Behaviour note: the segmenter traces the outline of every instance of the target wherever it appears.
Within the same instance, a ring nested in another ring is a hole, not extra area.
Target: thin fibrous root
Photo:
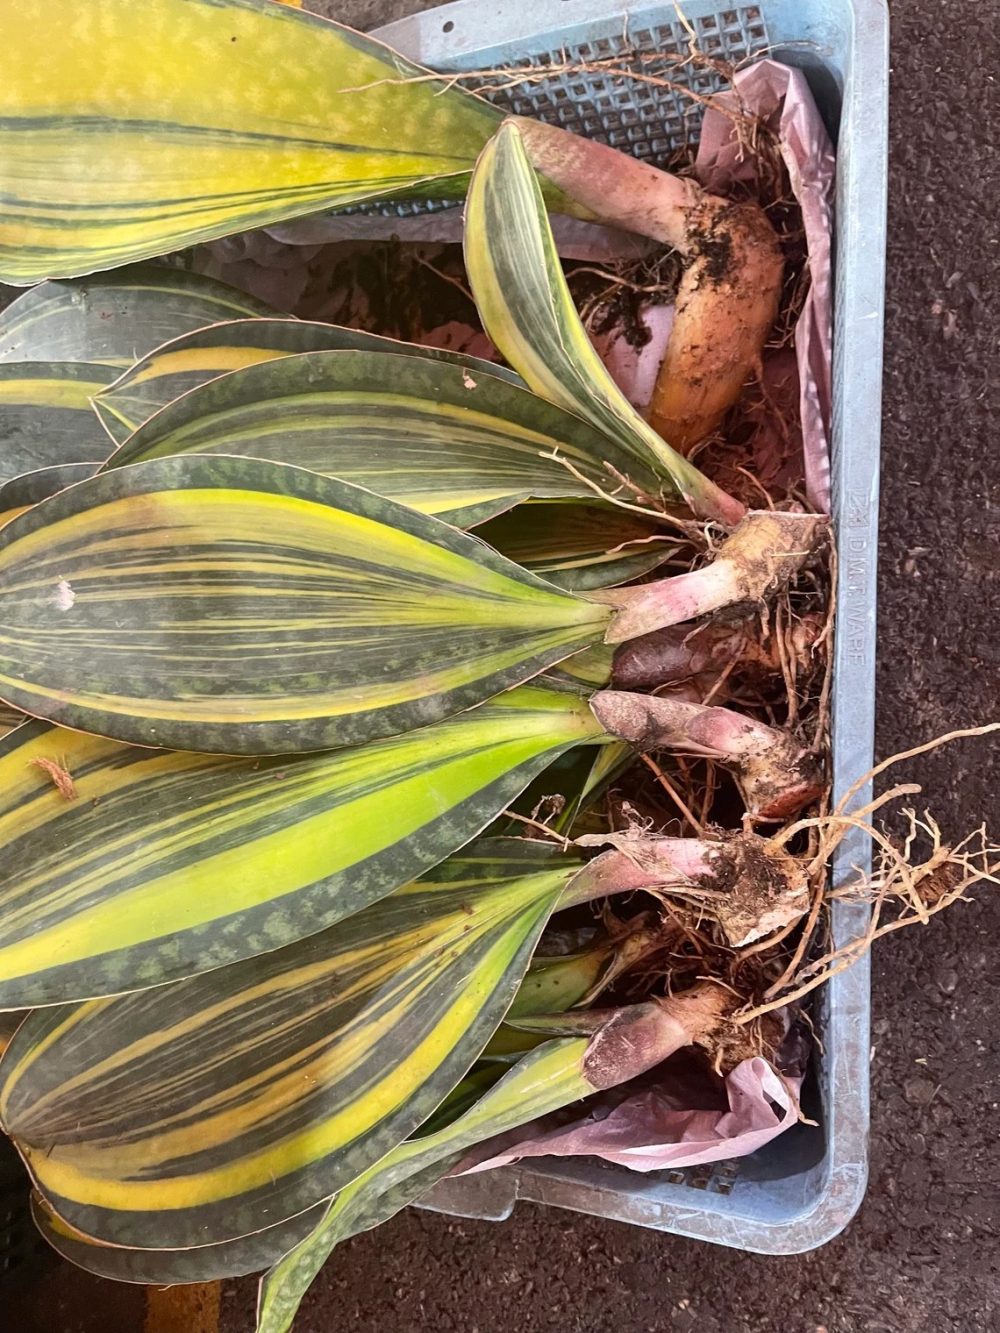
[[[887,769],[957,740],[982,737],[1000,731],[1000,722],[982,726],[956,730],[891,756],[860,777],[843,794],[832,812],[801,820],[782,829],[773,841],[786,845],[803,831],[817,836],[807,872],[813,885],[813,903],[799,941],[779,977],[767,987],[761,1003],[747,1004],[734,1021],[743,1025],[786,1005],[798,1001],[865,956],[875,940],[909,926],[923,923],[960,899],[977,883],[1000,884],[1000,847],[990,842],[982,826],[954,845],[945,844],[936,821],[927,812],[921,818],[909,807],[903,811],[908,831],[903,840],[893,840],[871,822],[871,816],[903,797],[920,793],[918,784],[899,784],[860,807],[850,808],[861,790]],[[807,957],[824,906],[838,900],[872,904],[872,913],[867,929],[856,938],[820,956]],[[827,888],[827,869],[830,858],[848,833],[865,832],[877,846],[873,872]],[[919,840],[930,844],[928,852],[917,861],[915,849]]]
[[[742,1025],[803,998],[864,957],[877,939],[909,926],[928,923],[931,918],[965,897],[974,884],[1000,885],[1000,846],[989,843],[984,829],[978,829],[953,847],[944,843],[934,818],[908,810],[909,832],[901,848],[892,847],[882,838],[873,873],[830,892],[826,899],[870,903],[873,909],[867,929],[855,938],[808,961],[783,979],[779,992],[765,1002],[740,1010],[732,1021]],[[912,861],[913,843],[920,835],[931,840],[930,852],[920,861]]]

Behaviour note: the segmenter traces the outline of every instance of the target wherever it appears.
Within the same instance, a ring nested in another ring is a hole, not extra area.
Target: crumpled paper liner
[[[640,1090],[614,1096],[602,1095],[584,1114],[568,1122],[549,1116],[490,1141],[465,1160],[452,1174],[474,1174],[537,1156],[593,1156],[638,1172],[683,1168],[737,1158],[761,1149],[797,1121],[800,1077],[784,1078],[764,1059],[757,1057],[742,1061],[722,1082],[726,1106],[690,1106],[714,1098],[675,1057],[660,1066],[655,1083]]]
[[[772,60],[761,60],[736,73],[732,90],[714,98],[716,106],[744,110],[762,120],[776,133],[793,192],[801,211],[807,244],[810,285],[795,331],[795,348],[800,384],[800,413],[807,491],[811,504],[821,512],[830,512],[829,436],[832,404],[832,278],[831,257],[835,154],[803,72]],[[731,119],[712,107],[705,113],[695,168],[699,180],[710,191],[728,193],[733,184],[752,177],[752,167],[739,146]]]

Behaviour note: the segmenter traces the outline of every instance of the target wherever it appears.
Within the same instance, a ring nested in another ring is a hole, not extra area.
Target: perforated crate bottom
[[[745,5],[691,20],[688,27],[680,20],[629,29],[623,26],[622,34],[533,52],[508,68],[535,71],[554,65],[584,66],[598,62],[614,62],[611,68],[576,68],[541,76],[498,90],[478,89],[473,79],[466,85],[511,113],[535,118],[612,146],[659,167],[665,167],[678,150],[697,141],[703,109],[686,91],[702,98],[717,93],[726,85],[722,74],[714,68],[690,61],[692,34],[703,57],[737,66],[759,57],[769,47],[766,25],[759,5]],[[337,211],[343,215],[360,213],[404,217],[456,206],[453,201],[421,199],[358,206]],[[641,75],[641,79],[626,77],[627,73]]]

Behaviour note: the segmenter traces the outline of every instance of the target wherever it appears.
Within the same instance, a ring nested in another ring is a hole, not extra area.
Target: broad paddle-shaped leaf
[[[447,88],[377,41],[302,11],[262,0],[41,0],[34,4],[6,3],[0,10],[0,44],[6,65],[0,89],[0,280],[22,284],[111,267],[237,231],[380,195],[400,195],[431,181],[435,197],[462,197],[475,157],[502,114],[456,87]]]
[[[110,435],[121,444],[157,411],[195,388],[232,371],[285,356],[328,350],[380,351],[424,357],[461,366],[474,376],[480,372],[521,385],[520,377],[502,366],[456,352],[407,343],[338,325],[287,319],[251,319],[217,322],[171,340],[138,360],[94,399],[94,407]]]
[[[31,1196],[31,1215],[37,1229],[54,1250],[76,1266],[109,1280],[152,1285],[205,1282],[256,1273],[276,1262],[310,1234],[325,1212],[326,1203],[321,1203],[276,1226],[221,1244],[169,1250],[150,1250],[103,1244],[74,1229],[53,1211],[36,1190]]]
[[[312,1239],[321,1244],[330,1233],[323,1221],[329,1205],[326,1200],[288,1220],[234,1240],[176,1250],[137,1249],[105,1244],[74,1230],[35,1193],[31,1210],[38,1229],[59,1253],[85,1270],[116,1280],[162,1284],[209,1281],[258,1271],[276,1263],[308,1236],[313,1254]],[[614,950],[606,943],[574,958],[544,959],[533,958],[506,1015],[549,1013],[579,1002],[601,977]],[[504,1064],[513,1064],[546,1038],[502,1025],[490,1040],[480,1061],[455,1087],[418,1131],[422,1137],[449,1128],[495,1085],[503,1073],[492,1050],[503,1036]],[[380,1163],[360,1177],[371,1208],[376,1197],[373,1175],[380,1174]],[[382,1161],[385,1165],[409,1158],[403,1143]],[[531,1098],[524,1102],[527,1119],[535,1114]],[[551,980],[556,968],[561,973],[558,987]],[[358,1192],[349,1186],[356,1205]],[[520,1095],[525,1085],[515,1085]]]
[[[303,1296],[334,1248],[354,1235],[378,1226],[421,1196],[452,1169],[479,1143],[583,1098],[595,1090],[583,1072],[589,1039],[569,1038],[549,1041],[523,1056],[495,1087],[486,1090],[465,1113],[434,1131],[400,1144],[332,1199],[310,1235],[295,1245],[261,1280],[257,1333],[288,1333]]]
[[[646,491],[659,487],[655,475],[584,422],[522,386],[490,373],[483,362],[471,367],[461,359],[412,355],[405,344],[388,344],[396,350],[328,350],[274,359],[225,375],[169,404],[138,429],[110,459],[110,467],[184,453],[251,456],[310,469],[368,489],[425,513],[432,513],[467,528],[529,497],[586,497],[619,484],[617,478],[629,472]]]
[[[249,459],[182,455],[104,472],[44,501],[0,529],[0,698],[51,721],[134,743],[226,753],[292,752],[352,744],[423,725],[483,701],[603,637],[612,610],[558,591],[461,531],[354,486],[297,468]]]
[[[578,1015],[577,1021],[568,1023],[569,1039],[546,1042],[525,1057],[494,1087],[487,1089],[459,1118],[446,1114],[425,1134],[399,1146],[331,1201],[325,1216],[314,1231],[264,1277],[258,1313],[258,1333],[287,1333],[303,1294],[334,1246],[357,1232],[377,1226],[426,1191],[439,1178],[460,1164],[470,1149],[487,1140],[592,1093],[631,1080],[714,1028],[723,1005],[721,988],[702,985],[673,999]]]
[[[527,686],[437,725],[352,750],[255,760],[138,749],[33,722],[0,741],[0,1010],[45,1005],[159,985],[285,945],[357,912],[433,866],[480,833],[550,761],[575,744],[601,741],[603,733],[584,700],[567,693]],[[60,789],[53,776],[61,772],[73,786]]]
[[[66,464],[104,462],[113,446],[94,413],[90,399],[115,376],[114,370],[101,364],[34,361],[0,365],[0,485],[26,473]]]
[[[71,463],[47,467],[24,473],[0,484],[0,528],[21,513],[69,486],[95,474],[102,465],[97,461],[86,463]]]
[[[335,1248],[350,1237],[383,1224],[439,1181],[477,1144],[587,1096],[594,1091],[583,1070],[589,1044],[588,1038],[573,1037],[548,1042],[522,1057],[495,1087],[486,1091],[464,1115],[434,1131],[399,1145],[333,1198],[312,1233],[287,1254],[261,1280],[256,1333],[288,1333],[301,1299]]]
[[[591,343],[570,295],[552,236],[542,192],[515,125],[507,121],[483,150],[470,183],[465,213],[465,255],[467,271],[480,315],[490,338],[533,390],[569,411],[577,413],[647,465],[652,466],[699,515],[736,523],[744,514],[743,506],[730,498],[673,449],[642,418],[618,388]]]
[[[550,847],[503,840],[477,843],[379,904],[288,948],[151,992],[36,1013],[19,1028],[0,1064],[2,1116],[46,1199],[71,1226],[102,1241],[157,1249],[206,1244],[238,1237],[293,1216],[349,1184],[420,1125],[465,1073],[509,1008],[543,926],[581,862]]]
[[[125,367],[168,339],[222,320],[273,313],[263,302],[207,277],[162,265],[146,264],[71,281],[45,281],[19,297],[0,314],[0,363],[27,361],[94,362]]]

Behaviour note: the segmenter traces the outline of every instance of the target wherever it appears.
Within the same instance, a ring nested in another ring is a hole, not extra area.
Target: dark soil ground
[[[524,1204],[503,1224],[474,1223],[411,1210],[340,1250],[302,1310],[300,1333],[508,1332],[559,1328],[562,1333],[769,1333],[976,1333],[1000,1327],[1000,1084],[1000,993],[996,941],[1000,932],[1000,894],[981,891],[980,900],[886,944],[875,959],[871,1186],[861,1212],[840,1239],[805,1257],[766,1259]],[[894,0],[891,198],[880,597],[879,753],[889,754],[950,728],[1000,718],[1000,450],[995,442],[994,413],[1000,411],[1000,233],[996,221],[1000,141],[995,34],[1000,0]],[[9,1333],[134,1333],[142,1327],[141,1295],[53,1268],[0,1317]],[[984,819],[1000,830],[997,772],[988,740],[930,755],[909,768],[947,830],[965,829]],[[367,27],[422,7],[414,0],[334,0],[325,10],[348,22]],[[223,1303],[224,1333],[250,1333],[253,1282],[227,1287]]]

